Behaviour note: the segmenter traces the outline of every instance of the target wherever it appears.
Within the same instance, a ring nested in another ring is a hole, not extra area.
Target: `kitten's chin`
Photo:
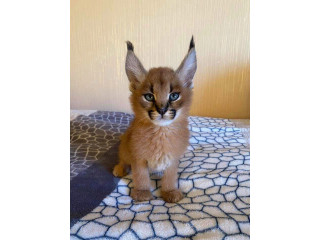
[[[167,126],[171,124],[174,120],[175,119],[171,120],[159,119],[161,120],[155,120],[151,121],[156,125],[161,126]]]

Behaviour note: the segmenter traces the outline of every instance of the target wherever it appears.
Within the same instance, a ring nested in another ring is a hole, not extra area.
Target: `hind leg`
[[[120,161],[120,163],[115,166],[113,170],[113,175],[116,177],[123,177],[127,175],[129,173],[130,165],[129,165],[125,163]]]
[[[113,171],[113,175],[116,177],[123,177],[127,175],[129,173],[130,169],[130,162],[126,161],[129,159],[131,159],[127,148],[127,144],[126,135],[123,135],[122,139],[121,137],[121,140],[119,148],[119,163],[114,167]]]

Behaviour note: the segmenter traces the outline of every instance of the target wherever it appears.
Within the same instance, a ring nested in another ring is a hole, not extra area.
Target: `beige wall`
[[[149,0],[71,0],[71,109],[87,109],[110,110],[130,112],[128,82],[125,72],[124,65],[126,50],[125,40],[129,40],[134,44],[136,53],[144,65],[146,69],[158,66],[168,66],[177,68],[187,51],[191,35],[194,35],[198,61],[198,68],[194,81],[194,99],[191,114],[203,116],[234,118],[250,118],[250,78],[249,45],[249,0]]]

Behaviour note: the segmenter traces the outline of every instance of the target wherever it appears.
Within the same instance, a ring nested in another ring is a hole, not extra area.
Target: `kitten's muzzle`
[[[159,108],[156,104],[156,109],[158,113],[162,116],[168,111],[168,106],[169,108],[168,103],[165,107],[161,108]]]
[[[162,117],[167,111],[167,109],[166,108],[162,108],[162,109],[157,110],[160,115],[161,113]]]

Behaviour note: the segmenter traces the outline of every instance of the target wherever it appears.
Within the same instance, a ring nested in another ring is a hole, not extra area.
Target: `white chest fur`
[[[171,165],[172,161],[172,157],[168,154],[159,154],[154,156],[155,158],[151,160],[148,161],[148,167],[153,171],[163,171]]]

